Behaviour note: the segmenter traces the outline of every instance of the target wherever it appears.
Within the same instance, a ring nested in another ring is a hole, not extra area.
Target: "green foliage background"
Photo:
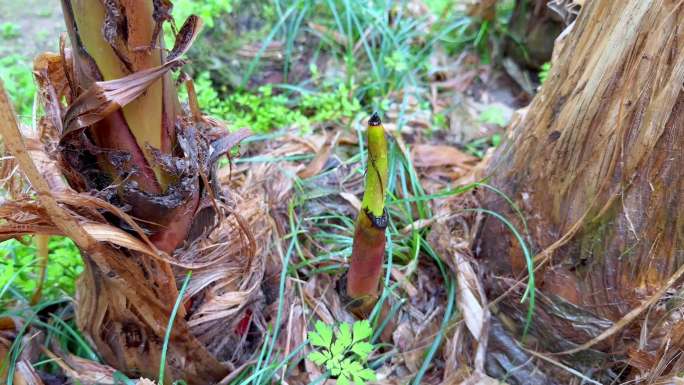
[[[28,236],[21,241],[13,240],[0,243],[0,287],[3,292],[10,286],[16,290],[25,297],[30,298],[36,288],[39,274],[36,258],[36,247]],[[63,237],[51,237],[49,241],[49,261],[43,295],[48,299],[55,299],[65,296],[73,296],[75,292],[75,280],[83,270],[83,264],[78,249],[70,239]]]

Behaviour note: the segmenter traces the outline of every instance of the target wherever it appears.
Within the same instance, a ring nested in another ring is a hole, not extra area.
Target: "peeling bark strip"
[[[387,140],[379,117],[376,112],[369,120],[368,135],[368,166],[367,164],[365,190],[361,207],[357,220],[352,248],[352,252],[349,271],[347,275],[346,294],[352,299],[351,310],[361,317],[367,317],[370,313],[378,298],[378,289],[384,260],[386,240],[385,230],[388,220],[387,213],[384,205],[385,199],[385,186],[387,186],[388,168]]]
[[[497,151],[490,167],[492,184],[511,197],[526,215],[532,241],[538,253],[537,262],[548,262],[539,273],[541,280],[538,288],[546,299],[535,310],[535,327],[531,328],[545,349],[557,352],[571,349],[601,335],[612,322],[621,326],[591,343],[594,349],[623,352],[634,347],[670,363],[669,355],[684,347],[684,338],[673,339],[669,348],[659,346],[660,336],[648,336],[648,346],[634,346],[643,324],[651,331],[656,322],[672,323],[674,330],[682,329],[682,321],[670,319],[662,306],[649,309],[647,321],[627,323],[640,317],[633,311],[667,286],[684,263],[684,97],[681,87],[684,82],[684,2],[680,0],[591,0],[583,9],[571,33],[558,46],[550,76],[522,119],[512,127],[510,136]],[[504,227],[496,221],[487,220],[481,234],[481,256],[495,275],[516,276],[526,268],[523,256]],[[484,206],[515,221],[516,215],[504,200],[494,194],[485,194]],[[512,301],[504,301],[501,310],[522,323],[523,311]],[[579,358],[597,357],[586,351],[575,356],[579,369],[583,364]],[[495,281],[493,289],[501,292],[507,288]],[[617,361],[607,360],[607,366],[618,365]],[[666,369],[675,373],[677,364]]]

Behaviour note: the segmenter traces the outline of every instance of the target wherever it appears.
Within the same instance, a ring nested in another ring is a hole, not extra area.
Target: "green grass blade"
[[[535,279],[533,258],[522,236],[512,224],[504,217],[498,213],[490,210],[479,208],[474,208],[470,209],[465,209],[465,211],[473,211],[485,213],[494,217],[503,223],[512,233],[518,242],[523,252],[525,258],[528,274],[528,281],[525,292],[523,295],[521,302],[525,300],[529,294],[529,302],[525,325],[523,331],[523,337],[527,334],[529,327],[531,323],[535,305]]]
[[[187,288],[192,275],[192,271],[188,271],[171,313],[165,334],[161,355],[159,373],[158,380],[158,384],[163,385],[164,383],[164,378],[166,362],[166,357],[167,353],[172,329],[175,318],[182,302],[182,299]]]
[[[420,385],[424,376],[431,364],[432,359],[440,345],[452,314],[455,301],[455,286],[453,281],[449,279],[446,271],[441,271],[448,286],[448,290],[447,304],[442,322],[440,326],[440,331],[435,337],[435,339],[427,353],[422,365],[413,381],[412,385]],[[426,247],[441,269],[443,269],[443,266],[439,258],[429,245],[425,243]]]

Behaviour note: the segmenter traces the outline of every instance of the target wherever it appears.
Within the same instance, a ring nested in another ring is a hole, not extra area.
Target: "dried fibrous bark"
[[[549,78],[522,117],[512,125],[510,135],[494,155],[489,170],[492,184],[508,195],[521,208],[530,232],[526,235],[537,254],[537,287],[541,298],[535,311],[533,334],[540,350],[559,352],[579,347],[559,358],[584,368],[619,369],[621,359],[629,364],[622,378],[634,379],[651,371],[630,361],[635,352],[648,355],[655,362],[667,362],[657,374],[672,373],[682,367],[682,362],[671,358],[684,347],[679,317],[671,309],[677,305],[684,246],[684,92],[684,39],[682,33],[684,6],[680,0],[632,0],[626,1],[594,0],[587,2],[569,35],[558,48]],[[480,233],[479,256],[494,276],[489,285],[493,294],[500,294],[526,272],[525,259],[517,242],[501,222],[489,217]],[[499,194],[484,193],[484,207],[506,215],[524,233],[525,226],[512,208]],[[502,301],[499,309],[511,327],[524,324],[525,304],[518,305],[513,301]],[[607,370],[598,372],[609,379]]]
[[[14,156],[1,166],[1,180],[11,200],[0,202],[0,240],[27,234],[52,234],[69,236],[82,251],[86,268],[77,288],[77,324],[107,363],[133,377],[156,378],[159,370],[163,340],[171,311],[178,296],[177,278],[192,270],[194,275],[174,323],[166,363],[169,382],[182,379],[191,384],[214,384],[226,376],[236,365],[244,362],[259,343],[266,328],[265,306],[273,299],[265,298],[263,276],[277,267],[279,262],[257,257],[269,248],[271,233],[263,191],[246,186],[238,193],[219,183],[216,162],[250,133],[243,131],[231,134],[216,121],[201,114],[190,90],[190,109],[180,105],[171,72],[183,66],[182,58],[199,32],[201,21],[192,15],[178,31],[173,49],[163,49],[160,24],[169,19],[170,2],[161,0],[138,1],[122,0],[66,0],[62,2],[71,46],[62,38],[59,54],[45,53],[35,58],[34,71],[45,113],[34,130],[20,131],[0,83],[0,124],[3,148]],[[28,189],[17,175],[17,166],[30,185]]]

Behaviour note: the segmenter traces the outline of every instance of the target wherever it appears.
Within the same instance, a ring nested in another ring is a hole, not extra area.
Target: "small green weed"
[[[385,65],[391,69],[397,72],[402,72],[408,70],[408,64],[407,55],[398,50],[393,52],[390,56],[386,56],[384,59]]]
[[[20,36],[21,32],[20,28],[17,24],[10,22],[5,22],[0,25],[0,35],[3,39],[7,40],[16,38]]]
[[[491,147],[497,147],[501,141],[501,135],[498,133],[473,140],[465,144],[465,150],[472,155],[482,159],[487,149]],[[509,123],[504,111],[500,106],[495,105],[491,105],[482,110],[478,118],[479,121],[484,124],[494,124],[503,127]]]
[[[40,17],[44,17],[46,18],[51,16],[52,14],[52,10],[49,8],[44,8],[46,9],[41,9],[36,12],[36,15]]]
[[[176,22],[179,26],[184,22],[187,17],[193,14],[200,16],[206,25],[206,26],[210,28],[214,26],[214,18],[219,17],[224,14],[232,12],[232,6],[235,0],[205,0],[201,1],[197,0],[176,0],[173,4],[172,14]]]
[[[35,40],[39,42],[46,41],[51,41],[53,36],[51,31],[46,30],[42,30],[35,33]]]
[[[549,75],[551,68],[551,62],[547,62],[541,65],[538,75],[540,85],[543,85],[547,79]]]
[[[432,130],[436,130],[441,129],[448,128],[448,119],[445,113],[437,113],[432,115],[432,120],[433,118],[432,126]]]
[[[367,342],[374,333],[368,320],[357,321],[352,325],[345,323],[340,324],[336,331],[333,327],[320,321],[315,322],[315,330],[308,333],[309,344],[316,349],[310,353],[307,358],[318,365],[323,366],[336,378],[339,385],[350,385],[352,380],[357,385],[363,385],[367,381],[373,381],[377,379],[375,373],[372,369],[364,367],[369,355],[373,351],[374,347],[371,343]]]
[[[299,126],[306,130],[309,128],[309,123],[305,116],[298,109],[289,107],[289,98],[282,94],[274,95],[272,86],[263,86],[258,88],[257,92],[236,92],[209,110],[215,115],[223,118],[237,128],[248,127],[259,133],[267,132],[282,127],[293,125]]]
[[[491,147],[496,147],[500,144],[501,140],[501,134],[494,134],[487,137],[477,139],[470,142],[465,145],[465,150],[472,155],[482,159],[487,149]]]
[[[361,110],[361,105],[357,99],[349,96],[350,93],[346,85],[340,84],[337,89],[327,90],[315,93],[308,93],[301,96],[300,107],[307,116],[311,123],[316,123],[327,122],[337,120],[343,117],[351,117]]]
[[[317,92],[304,93],[298,97],[294,97],[285,93],[275,94],[271,86],[263,86],[255,91],[242,91],[236,92],[222,99],[218,91],[214,89],[208,72],[199,75],[195,82],[197,93],[198,101],[203,110],[211,115],[224,120],[233,127],[238,128],[247,127],[258,133],[264,133],[283,127],[296,126],[305,132],[310,131],[313,124],[333,121],[354,116],[361,108],[357,99],[350,97],[348,88],[342,84],[336,89]]]
[[[487,124],[495,124],[503,127],[509,124],[504,111],[500,106],[495,105],[491,105],[487,107],[480,113],[479,118],[480,122]]]
[[[454,8],[455,0],[425,0],[424,2],[430,9],[433,13],[437,15],[441,15],[449,12],[449,10]]]
[[[472,49],[478,53],[483,63],[490,63],[492,60],[491,54],[492,50],[490,44],[493,39],[498,40],[506,36],[510,36],[508,25],[511,16],[515,5],[515,1],[509,0],[502,0],[496,3],[495,16],[494,20],[482,20],[478,18],[460,14],[450,14],[449,9],[454,7],[448,7],[447,0],[432,0],[429,2],[435,4],[432,8],[440,11],[442,16],[459,19],[459,26],[442,38],[442,42],[449,53],[453,54],[468,49]]]

